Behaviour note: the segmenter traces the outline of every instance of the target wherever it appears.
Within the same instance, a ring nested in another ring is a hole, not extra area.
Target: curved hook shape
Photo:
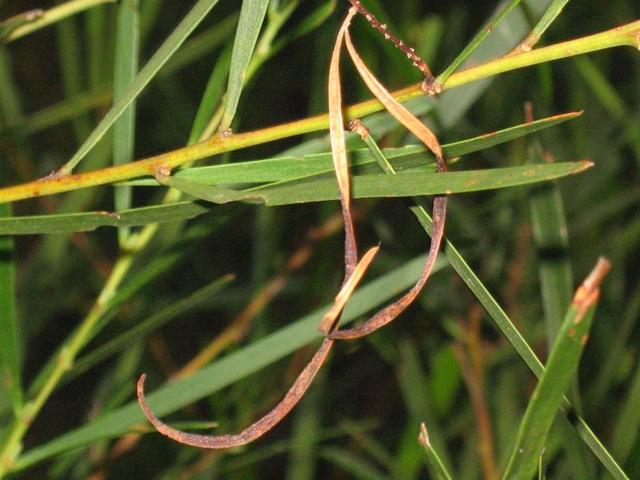
[[[433,205],[433,227],[430,248],[419,278],[415,285],[404,295],[395,302],[383,308],[363,323],[353,328],[335,330],[328,334],[328,338],[336,340],[351,340],[363,337],[390,323],[402,313],[415,299],[419,294],[427,282],[429,278],[439,252],[443,237],[445,224],[444,219],[446,215],[447,199],[446,197],[439,196],[434,198]]]
[[[444,235],[447,204],[447,196],[435,196],[433,203],[433,227],[428,255],[417,283],[403,296],[395,302],[382,309],[362,324],[350,329],[335,330],[328,335],[329,338],[343,340],[360,338],[371,333],[393,321],[413,302],[428,280],[436,260]],[[386,110],[426,145],[433,153],[435,157],[438,171],[444,173],[447,169],[440,144],[433,132],[393,97],[367,68],[354,47],[348,29],[345,34],[345,43],[354,64],[361,77],[371,91],[384,106]]]
[[[145,374],[140,375],[137,385],[137,391],[138,401],[146,417],[158,432],[180,443],[200,448],[215,449],[224,449],[243,445],[253,441],[266,433],[282,420],[296,405],[304,394],[327,357],[333,344],[331,339],[325,338],[323,342],[317,351],[280,402],[270,411],[270,412],[238,434],[230,434],[215,436],[210,436],[190,433],[175,429],[171,427],[155,416],[146,401],[144,392]]]

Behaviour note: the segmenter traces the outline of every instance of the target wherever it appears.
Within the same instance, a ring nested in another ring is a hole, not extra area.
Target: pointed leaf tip
[[[582,172],[593,167],[596,164],[592,161],[588,160],[582,160],[578,162],[576,167],[575,170],[573,170],[572,174],[577,174]]]

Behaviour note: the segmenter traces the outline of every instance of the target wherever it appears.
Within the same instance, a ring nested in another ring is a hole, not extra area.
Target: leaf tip
[[[571,173],[573,174],[577,174],[582,172],[593,167],[596,164],[592,161],[588,160],[582,160],[578,162],[576,167]]]
[[[424,447],[430,449],[431,447],[430,441],[426,425],[423,421],[420,426],[420,430],[418,438],[418,442]]]
[[[575,293],[572,303],[577,309],[579,313],[573,323],[579,323],[588,309],[597,303],[600,293],[600,286],[611,268],[611,262],[604,257],[599,257],[597,263],[587,277],[582,283]]]

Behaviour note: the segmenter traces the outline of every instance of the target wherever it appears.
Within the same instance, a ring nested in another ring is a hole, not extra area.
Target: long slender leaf
[[[202,369],[191,377],[165,385],[155,390],[148,398],[149,403],[158,415],[164,415],[206,396],[210,395],[267,366],[300,348],[306,344],[320,338],[316,327],[330,304],[281,329],[227,356]],[[114,437],[126,432],[135,424],[143,420],[144,416],[137,403],[133,402],[125,406],[69,433],[24,453],[16,464],[16,469],[22,469],[62,452],[89,444],[101,439]],[[344,321],[352,321],[412,285],[418,275],[424,258],[418,257],[362,287],[351,298],[342,317]],[[442,262],[437,262],[435,269],[442,268]]]
[[[208,124],[215,107],[221,99],[223,92],[223,84],[227,76],[231,59],[231,53],[232,51],[230,46],[226,46],[221,51],[211,73],[204,93],[199,105],[189,138],[188,143],[192,144],[196,142],[200,139]]]
[[[400,197],[442,194],[452,194],[502,188],[539,182],[581,172],[592,165],[589,161],[500,168],[474,171],[438,173],[413,172],[388,176],[384,174],[359,176],[352,176],[353,198]],[[279,185],[243,191],[236,191],[203,184],[175,177],[167,177],[162,180],[165,184],[198,198],[215,203],[225,203],[237,201],[245,201],[262,203],[271,206],[323,201],[339,199],[339,191],[334,179],[324,179],[312,181],[288,182]]]
[[[14,414],[19,415],[22,404],[22,360],[20,326],[17,310],[16,287],[16,256],[13,239],[0,235],[0,381],[1,387],[0,396],[7,396],[6,400],[10,399]],[[0,123],[19,121],[23,118],[19,92],[15,81],[9,69],[10,61],[4,46],[0,44]],[[10,204],[0,206],[0,221],[12,217],[12,208]],[[6,181],[8,176],[7,168],[0,166],[0,181]],[[0,154],[0,165],[8,160],[5,156]],[[0,403],[0,412],[5,401]]]
[[[445,174],[425,173],[400,174],[388,178],[382,175],[353,176],[354,198],[398,197],[469,192],[530,184],[581,172],[591,164],[583,162],[567,162],[557,164],[458,172],[449,172]],[[0,234],[13,235],[90,231],[100,226],[122,227],[185,220],[207,212],[208,207],[192,202],[177,203],[132,209],[121,213],[101,212],[5,218],[0,220]],[[167,177],[167,184],[196,197],[216,203],[226,203],[236,201],[263,202],[270,206],[338,199],[339,193],[334,180],[324,179],[313,182],[258,190],[240,191],[230,190],[202,184],[177,177]]]
[[[423,422],[420,427],[419,442],[423,448],[425,453],[425,457],[431,476],[434,480],[449,480],[452,478],[444,465],[440,456],[431,444],[426,426]]]
[[[502,308],[450,240],[446,239],[444,251],[448,260],[463,281],[482,305],[502,333],[536,377],[540,378],[544,371],[544,366],[516,327]],[[572,423],[585,443],[613,477],[619,480],[629,480],[620,466],[591,429],[587,423],[578,416],[572,419]],[[420,205],[409,207],[427,233],[431,235],[432,220],[425,208]]]
[[[139,0],[123,0],[118,7],[115,53],[114,86],[113,100],[116,105],[120,101],[138,71],[139,43],[140,36],[139,27]],[[135,140],[135,101],[132,101],[114,124],[113,145],[113,165],[124,164],[133,160]],[[118,212],[131,208],[132,191],[130,186],[116,186],[114,191],[115,209]],[[118,229],[118,237],[121,245],[125,244],[129,234],[129,229],[126,227]]]
[[[16,305],[15,274],[15,253],[12,238],[0,235],[0,380],[5,390],[9,393],[14,411],[17,415],[22,403],[21,357],[20,350],[19,329]],[[11,216],[11,205],[0,205],[0,219]]]
[[[568,2],[570,0],[553,0],[537,23],[526,38],[518,48],[522,50],[530,50],[537,43],[544,33],[562,11]]]
[[[542,453],[548,433],[562,403],[563,395],[568,388],[577,370],[579,361],[588,337],[596,304],[599,298],[599,285],[610,267],[608,262],[601,259],[591,274],[577,291],[550,353],[545,370],[532,396],[522,421],[509,463],[503,476],[503,480],[529,480],[535,475],[539,458]]]
[[[154,223],[175,222],[189,219],[210,211],[207,207],[197,203],[186,201],[149,207],[137,208],[117,214],[103,211],[82,213],[4,218],[0,218],[0,235],[16,235],[77,232],[94,230],[100,226],[121,227],[126,227],[146,225]]]
[[[246,73],[265,17],[269,0],[243,0],[235,37],[229,73],[229,78],[224,110],[220,128],[224,130],[230,127],[236,112],[243,86],[244,86]]]
[[[640,366],[637,366],[626,397],[618,416],[613,434],[612,443],[612,450],[618,459],[623,462],[628,459],[637,440],[640,429],[640,410],[637,405],[640,405]]]
[[[217,279],[186,297],[176,301],[145,319],[126,331],[77,360],[71,375],[75,376],[82,373],[112,355],[124,349],[129,344],[143,337],[150,332],[162,326],[206,301],[210,299],[233,280],[233,275],[226,275]]]
[[[578,173],[591,166],[591,162],[567,162],[550,165],[540,165],[521,167],[510,167],[482,170],[440,173],[424,173],[420,172],[402,173],[393,176],[381,175],[353,176],[353,198],[401,197],[442,194],[452,194],[494,189],[529,184]],[[269,187],[246,192],[250,199],[257,194],[264,199],[266,205],[272,206],[337,199],[338,193],[336,185],[329,180],[321,180],[314,182],[302,182],[298,184]]]
[[[302,155],[278,157],[264,160],[257,160],[179,170],[176,176],[206,184],[232,184],[274,182],[292,180],[296,178],[333,172],[332,158],[330,153],[312,153]],[[552,116],[532,122],[526,123],[467,139],[443,145],[443,151],[447,157],[452,159],[498,145],[556,125],[579,116],[583,112],[572,112]],[[429,164],[434,167],[433,158],[425,152],[424,147],[419,145],[408,145],[403,147],[383,149],[385,157],[399,162],[392,162],[395,168],[401,169],[405,167]],[[375,156],[370,153],[369,149],[356,149],[350,152],[350,167],[367,165],[375,162]],[[157,181],[144,179],[127,182],[128,185],[157,185]],[[356,169],[357,173],[362,173],[361,169]]]
[[[168,37],[138,74],[123,94],[121,99],[111,108],[74,155],[61,169],[59,173],[70,173],[75,167],[91,150],[104,135],[125,110],[157,73],[204,18],[211,9],[217,4],[219,0],[199,0],[196,4]]]

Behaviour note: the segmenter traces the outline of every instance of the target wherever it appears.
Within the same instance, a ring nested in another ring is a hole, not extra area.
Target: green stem
[[[21,442],[24,435],[61,379],[72,367],[77,355],[91,336],[93,328],[109,308],[110,302],[116,293],[117,289],[127,272],[134,258],[134,250],[127,254],[120,257],[116,263],[101,293],[90,312],[66,344],[58,353],[53,362],[53,367],[49,376],[32,401],[25,405],[20,416],[16,417],[0,454],[0,478],[12,470],[13,465],[22,448]]]
[[[45,11],[42,16],[35,20],[24,24],[14,30],[5,37],[4,42],[8,43],[30,34],[40,29],[86,10],[105,3],[114,3],[118,0],[74,0],[69,1]]]
[[[219,136],[203,142],[146,159],[87,173],[64,176],[52,176],[23,184],[0,189],[0,203],[30,198],[116,182],[142,176],[153,175],[158,168],[172,169],[189,162],[218,154],[285,138],[328,129],[328,115],[325,114],[259,130],[225,137]],[[443,86],[444,90],[460,86],[501,73],[538,64],[619,46],[631,46],[640,49],[640,20],[635,22],[600,33],[530,51],[508,55],[469,69],[454,73]],[[353,105],[346,109],[346,117],[350,119],[357,118],[382,110],[381,104],[376,100],[370,100]],[[394,96],[401,102],[423,95],[419,83],[394,92]]]

